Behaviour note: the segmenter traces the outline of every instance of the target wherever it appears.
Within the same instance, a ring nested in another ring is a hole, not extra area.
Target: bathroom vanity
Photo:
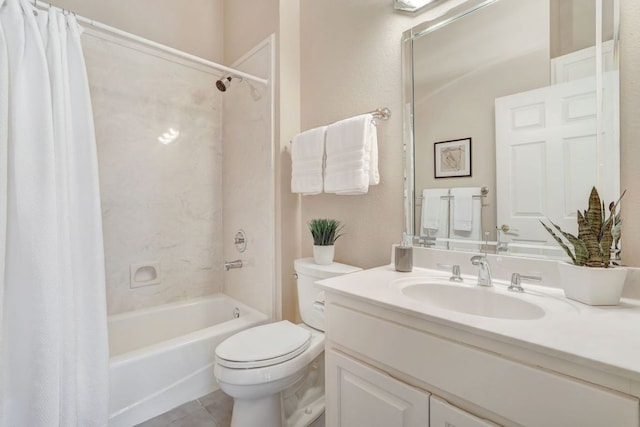
[[[488,426],[640,426],[640,302],[626,299],[617,307],[591,307],[565,299],[560,289],[525,284],[525,294],[507,292],[507,283],[496,283],[494,287],[477,287],[474,276],[465,276],[462,284],[451,283],[447,272],[418,268],[409,273],[399,273],[390,265],[318,282],[325,291],[326,329],[326,424],[334,427],[367,426],[412,426],[465,427]]]

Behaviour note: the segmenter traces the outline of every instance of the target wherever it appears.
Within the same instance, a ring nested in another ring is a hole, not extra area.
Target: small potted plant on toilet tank
[[[335,241],[342,235],[341,232],[343,228],[339,220],[332,219],[313,219],[308,222],[308,226],[314,241],[313,251],[315,264],[326,265],[333,263],[335,251]]]
[[[561,230],[559,226],[550,221],[551,227],[541,221],[542,225],[565,251],[571,260],[571,263],[561,261],[558,265],[562,286],[567,297],[590,305],[618,305],[622,293],[627,272],[624,268],[616,266],[611,262],[612,245],[620,239],[622,222],[620,215],[616,213],[620,200],[624,194],[614,203],[610,203],[607,210],[601,200],[595,187],[593,187],[588,202],[588,209],[583,212],[577,210],[578,235],[576,236]]]

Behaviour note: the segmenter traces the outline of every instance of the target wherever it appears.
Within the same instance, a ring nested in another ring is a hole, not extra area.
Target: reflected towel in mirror
[[[422,210],[421,214],[422,228],[422,234],[431,237],[448,237],[449,195],[449,188],[442,189],[423,189],[422,194]]]
[[[468,188],[451,188],[451,200],[453,216],[453,230],[458,231],[472,231],[474,218],[473,211],[473,196],[481,196],[480,187],[472,187]]]
[[[450,192],[451,199],[450,222],[450,230],[449,237],[453,240],[463,240],[482,241],[482,200],[480,187],[470,187],[465,188],[452,188]],[[464,243],[452,241],[450,244],[450,249],[457,250],[480,250],[480,244]]]

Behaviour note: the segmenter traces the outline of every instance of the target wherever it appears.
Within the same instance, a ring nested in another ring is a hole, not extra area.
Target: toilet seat
[[[215,353],[217,363],[228,368],[241,369],[261,368],[271,366],[288,361],[303,353],[309,346],[311,342],[311,332],[288,321],[282,321],[259,326],[241,332],[227,339],[217,346]]]

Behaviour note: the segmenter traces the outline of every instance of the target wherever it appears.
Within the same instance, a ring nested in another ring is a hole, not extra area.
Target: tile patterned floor
[[[222,391],[219,390],[193,401],[187,403],[138,425],[137,427],[230,427],[233,400]]]

